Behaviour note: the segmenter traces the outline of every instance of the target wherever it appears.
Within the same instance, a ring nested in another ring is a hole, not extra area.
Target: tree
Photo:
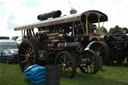
[[[99,35],[103,35],[107,34],[108,31],[107,31],[105,27],[101,26],[103,27],[97,28],[96,29],[96,33],[101,34]]]
[[[120,28],[117,24],[115,27],[111,28],[110,27],[109,34],[111,34],[116,30],[121,30],[121,26]]]
[[[123,31],[128,32],[128,29],[126,27],[122,27],[124,28],[117,26],[119,25],[114,26],[116,27],[110,28],[109,33],[110,34],[114,32],[115,30],[119,30]]]

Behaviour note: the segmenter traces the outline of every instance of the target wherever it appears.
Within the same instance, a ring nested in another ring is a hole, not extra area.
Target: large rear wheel
[[[94,51],[97,55],[98,56],[102,56],[103,58],[103,63],[106,64],[110,64],[111,63],[110,54],[110,50],[107,44],[101,41],[92,41],[88,46],[88,48]]]
[[[72,55],[72,54],[66,51],[61,51],[63,52],[58,53],[57,57],[55,61],[55,63],[59,65],[60,67],[60,73],[62,77],[74,78],[72,77],[75,75],[76,69],[76,63],[75,59]]]
[[[20,46],[18,54],[19,54],[18,62],[21,70],[22,72],[29,66],[37,63],[38,61],[37,62],[38,58],[37,60],[38,56],[37,58],[38,54],[38,52],[39,48],[36,42],[34,41],[36,40],[26,40],[22,42]]]

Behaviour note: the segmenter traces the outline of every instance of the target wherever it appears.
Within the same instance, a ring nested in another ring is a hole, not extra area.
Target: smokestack
[[[73,9],[71,9],[70,12],[70,14],[76,14],[77,12],[77,10]]]

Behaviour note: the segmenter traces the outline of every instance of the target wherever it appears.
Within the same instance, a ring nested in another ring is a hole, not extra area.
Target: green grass
[[[128,85],[128,67],[126,66],[105,66],[104,65],[103,70],[99,71],[96,75],[90,75],[84,74],[79,71],[79,69],[77,69],[77,72],[74,78],[73,79],[61,78],[60,85]],[[20,70],[18,64],[6,64],[0,63],[0,85],[33,85],[24,81],[24,75]]]

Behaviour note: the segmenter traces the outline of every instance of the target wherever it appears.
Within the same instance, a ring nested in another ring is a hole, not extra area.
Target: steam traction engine
[[[107,51],[109,50],[106,44],[100,41],[99,42],[100,38],[99,34],[94,33],[95,27],[94,23],[98,23],[102,22],[107,21],[107,17],[104,13],[94,10],[87,11],[80,14],[74,14],[67,16],[61,16],[60,18],[61,12],[61,11],[57,10],[59,11],[54,11],[49,13],[43,14],[38,16],[38,19],[41,21],[36,23],[15,28],[15,31],[21,30],[23,35],[23,41],[20,46],[19,51],[19,65],[22,71],[23,71],[29,66],[35,64],[43,65],[52,64],[58,64],[60,67],[61,76],[65,76],[71,78],[73,77],[76,71],[76,67],[80,67],[81,72],[89,74],[95,74],[99,69],[99,56],[102,56],[107,59],[108,55]]]
[[[123,33],[125,32],[119,30],[115,30],[112,34],[108,35],[105,35],[103,41],[104,39],[104,43],[105,41],[108,45],[110,49],[110,54],[108,62],[111,64],[114,63],[120,64],[123,63],[123,62],[125,58],[126,57],[127,57],[128,43],[128,38],[126,34],[127,33]]]

